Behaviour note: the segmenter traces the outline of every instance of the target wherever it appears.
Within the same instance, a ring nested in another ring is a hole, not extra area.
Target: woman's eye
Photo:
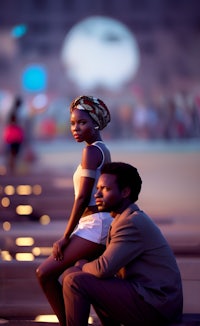
[[[87,123],[85,121],[81,121],[80,124],[81,125],[85,125]]]

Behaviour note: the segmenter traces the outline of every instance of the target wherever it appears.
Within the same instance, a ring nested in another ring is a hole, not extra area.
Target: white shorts
[[[110,225],[113,220],[109,212],[99,212],[94,214],[93,214],[80,218],[79,222],[76,228],[72,234],[74,234],[80,237],[96,243],[103,244],[105,245]]]

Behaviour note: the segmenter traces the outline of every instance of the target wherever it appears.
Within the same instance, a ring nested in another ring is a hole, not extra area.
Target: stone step
[[[0,181],[0,198],[9,198],[9,205],[1,207],[0,214],[0,222],[9,221],[9,222],[18,221],[39,220],[42,215],[49,215],[51,220],[61,220],[69,216],[72,206],[74,197],[72,181],[72,177],[59,172],[49,173],[48,172],[44,174],[35,174],[15,176],[3,176]],[[28,185],[32,187],[38,184],[41,188],[41,193],[39,194],[35,193],[35,188],[31,188],[30,194],[26,195],[20,195],[18,191],[18,185]],[[17,215],[16,208],[20,205],[30,205],[33,210],[31,214],[25,215]],[[12,185],[15,193],[8,195],[6,186]]]
[[[31,203],[24,203],[20,205],[31,205],[32,209],[32,211],[30,214],[26,214],[20,215],[16,213],[16,208],[18,205],[15,207],[11,209],[2,209],[0,213],[0,223],[6,221],[14,222],[27,221],[31,220],[35,221],[39,220],[42,215],[48,215],[52,221],[61,220],[66,219],[66,215],[68,218],[72,207],[72,203],[68,203],[70,204],[64,206],[64,205],[57,206],[57,204],[56,203],[52,204],[52,208],[50,204],[50,208],[48,205],[48,201],[46,204],[44,201],[44,204],[40,206],[38,205],[34,205]]]
[[[10,261],[1,261],[0,276],[1,299],[0,302],[0,316],[5,318],[9,316],[22,316],[26,317],[35,316],[42,314],[52,314],[51,308],[48,304],[44,295],[41,290],[36,278],[35,271],[38,265],[41,263],[42,259],[37,258],[32,261],[18,261],[14,259]],[[183,309],[184,313],[200,314],[200,303],[199,299],[200,287],[200,257],[177,257],[177,262],[180,268],[183,285],[184,306]]]
[[[4,325],[7,326],[58,326],[58,323],[47,322],[43,323],[45,322],[38,322],[30,320],[24,319],[26,320],[12,320],[0,319],[0,324],[4,326]]]

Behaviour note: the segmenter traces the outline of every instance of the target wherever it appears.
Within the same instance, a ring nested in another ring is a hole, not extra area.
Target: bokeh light
[[[11,33],[12,37],[17,38],[19,38],[25,35],[27,31],[27,26],[24,24],[19,24],[21,25],[17,25],[12,28]]]
[[[93,89],[97,87],[103,87],[113,89],[120,87],[126,82],[131,80],[135,75],[139,66],[139,49],[133,34],[129,31],[127,27],[120,22],[114,19],[105,17],[98,16],[88,18],[75,25],[67,35],[63,45],[62,54],[62,60],[66,70],[66,74],[81,88]]]
[[[24,70],[22,74],[22,83],[23,89],[29,92],[40,92],[45,90],[47,86],[47,73],[46,68],[41,65],[33,64],[28,66],[24,69]]]

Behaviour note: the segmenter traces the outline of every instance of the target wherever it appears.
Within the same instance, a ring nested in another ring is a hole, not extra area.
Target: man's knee
[[[74,284],[80,283],[79,282],[79,280],[81,277],[82,272],[81,271],[79,272],[73,272],[69,273],[69,272],[64,274],[63,277],[63,287],[70,287]]]
[[[85,278],[86,276],[84,272],[80,271],[72,272],[64,275],[63,280],[63,292],[65,293],[72,290],[79,289],[83,287],[84,287],[85,283]]]

